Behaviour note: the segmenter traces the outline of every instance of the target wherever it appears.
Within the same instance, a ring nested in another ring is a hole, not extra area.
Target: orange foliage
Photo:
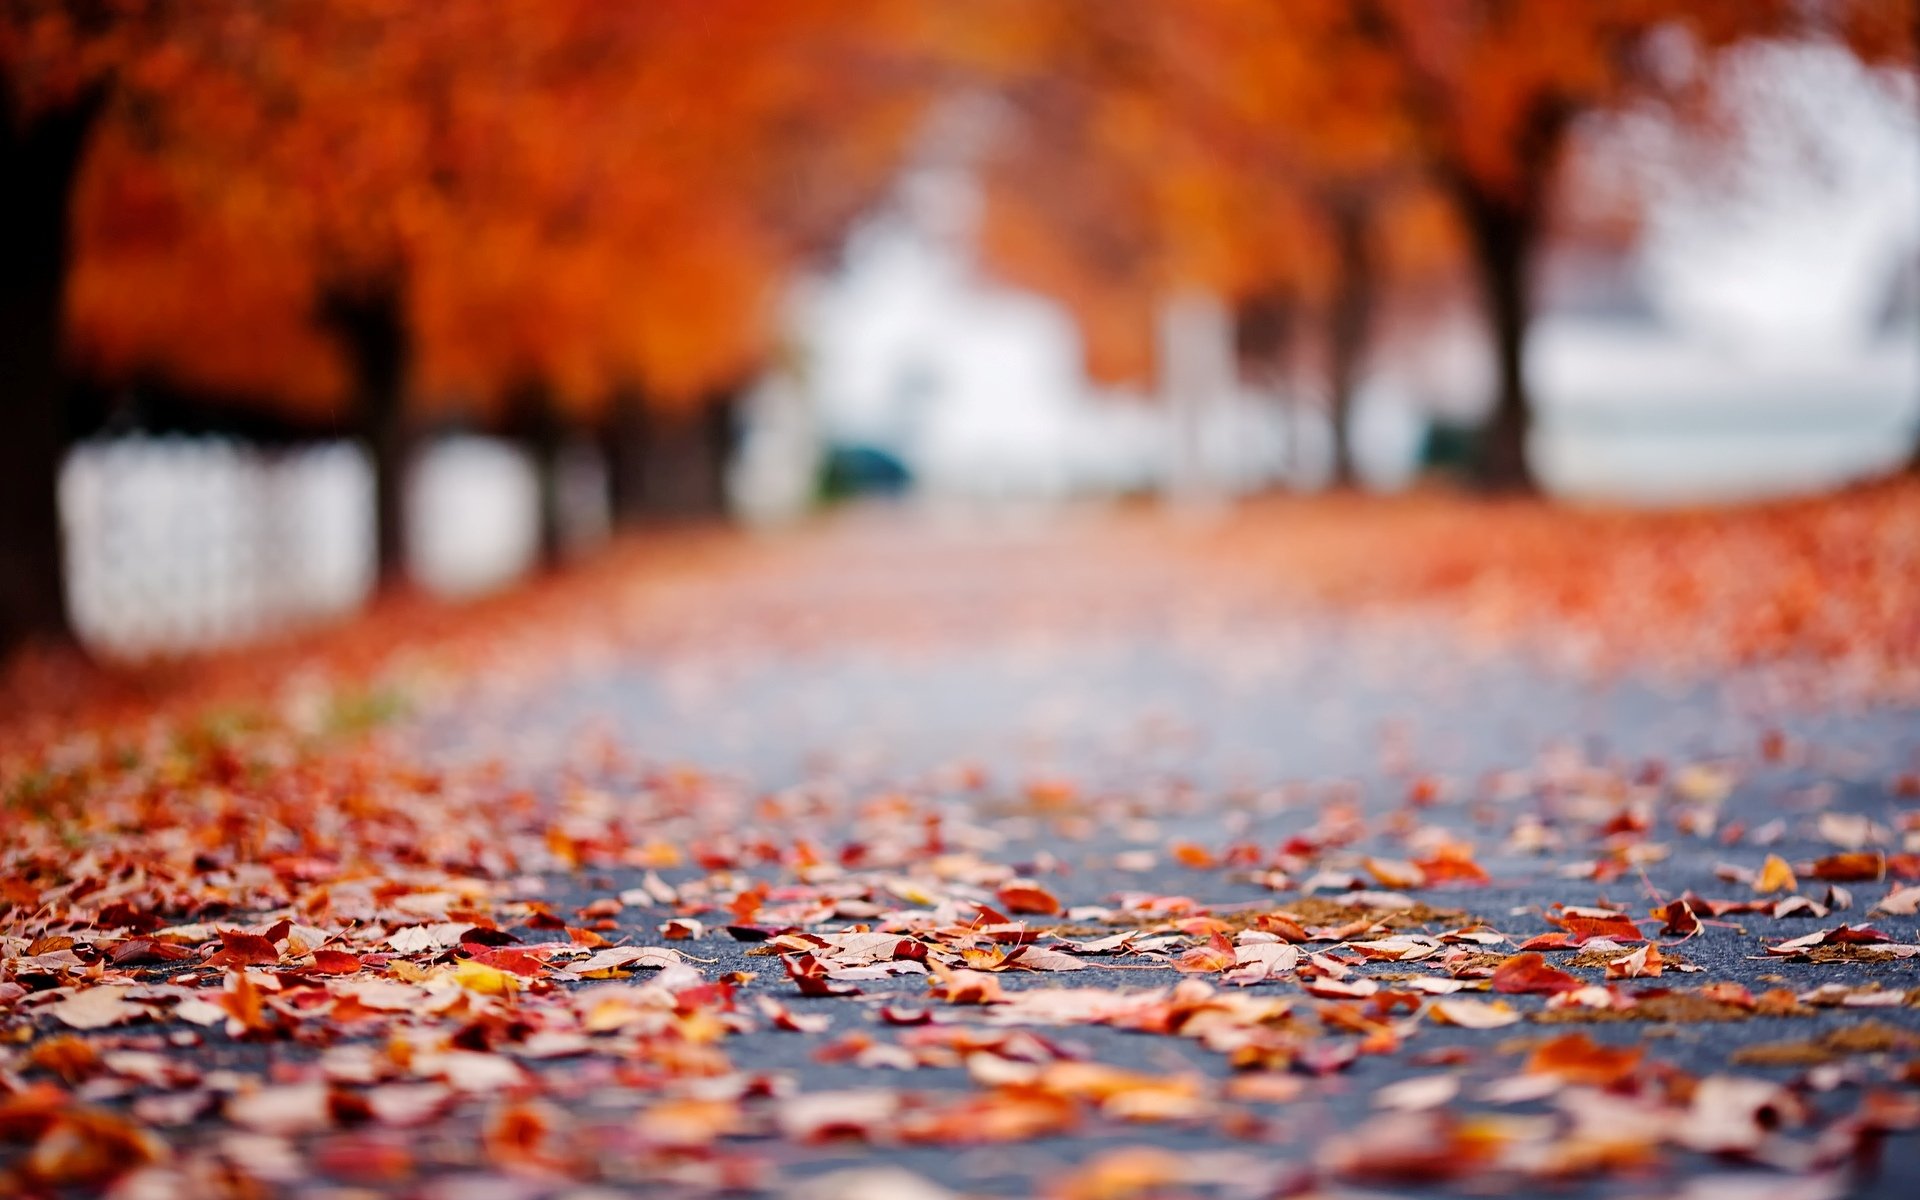
[[[59,105],[96,79],[111,97],[78,183],[69,323],[73,346],[110,376],[151,370],[221,392],[261,397],[321,418],[335,413],[347,389],[334,347],[313,318],[331,291],[376,287],[402,295],[413,344],[413,392],[431,403],[489,407],[530,379],[585,415],[627,383],[663,404],[685,404],[754,370],[771,353],[782,281],[829,245],[885,183],[923,103],[909,57],[919,29],[916,7],[901,0],[668,0],[642,5],[563,2],[412,6],[380,0],[296,0],[260,7],[147,6],[128,0],[96,34],[42,12],[0,22],[0,56],[31,104]]]

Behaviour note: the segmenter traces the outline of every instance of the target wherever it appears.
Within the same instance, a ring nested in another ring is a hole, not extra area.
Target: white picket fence
[[[213,437],[125,437],[88,441],[71,452],[63,466],[60,498],[66,545],[70,613],[81,637],[100,652],[119,657],[170,655],[239,644],[281,630],[350,612],[366,600],[373,581],[371,469],[355,445],[338,442],[269,450]],[[457,436],[437,441],[414,462],[407,495],[412,575],[427,587],[447,595],[485,591],[522,574],[534,557],[537,539],[535,475],[526,456],[506,442]],[[572,524],[583,539],[604,534],[605,516],[596,462],[580,461],[567,473]]]

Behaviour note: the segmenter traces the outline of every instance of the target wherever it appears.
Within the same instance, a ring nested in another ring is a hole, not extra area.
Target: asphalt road
[[[1169,847],[1277,846],[1349,807],[1367,832],[1335,858],[1406,857],[1392,817],[1406,814],[1472,843],[1490,885],[1407,891],[1438,908],[1461,909],[1520,940],[1546,931],[1549,906],[1613,904],[1643,917],[1652,904],[1684,893],[1751,900],[1753,887],[1715,873],[1724,864],[1755,870],[1769,853],[1798,863],[1836,851],[1822,813],[1866,816],[1881,837],[1914,808],[1891,793],[1889,780],[1920,763],[1920,718],[1902,707],[1803,702],[1765,671],[1680,682],[1643,668],[1596,679],[1512,650],[1476,647],[1417,615],[1365,618],[1196,603],[1175,589],[1079,626],[1057,595],[1038,622],[1016,615],[1036,576],[1031,554],[997,596],[976,545],[969,560],[929,569],[930,553],[897,567],[855,558],[795,586],[684,598],[702,637],[663,656],[609,652],[588,669],[502,699],[466,702],[425,723],[420,742],[452,762],[499,755],[526,785],[556,803],[582,785],[623,796],[642,775],[680,766],[726,780],[739,797],[808,794],[805,836],[830,852],[936,813],[986,858],[1036,876],[1070,908],[1133,893],[1186,896],[1218,910],[1288,904],[1244,870],[1181,866]],[[1404,1049],[1307,1082],[1291,1103],[1256,1110],[1258,1122],[1094,1123],[1077,1136],[971,1148],[884,1145],[753,1146],[787,1183],[845,1169],[894,1164],[962,1194],[1031,1195],[1072,1177],[1073,1166],[1115,1146],[1156,1145],[1217,1169],[1218,1189],[1197,1175],[1180,1194],[1258,1195],[1304,1185],[1320,1149],[1374,1114],[1381,1086],[1442,1069],[1459,1073],[1464,1097],[1516,1070],[1512,1039],[1547,1031],[1527,1024],[1488,1033],[1428,1026]],[[887,1040],[874,1015],[876,997],[919,1002],[927,986],[920,975],[861,983],[865,997],[801,998],[774,961],[718,931],[682,946],[711,974],[754,972],[746,996],[767,995],[830,1024],[820,1035],[759,1031],[728,1043],[733,1061],[784,1076],[802,1092],[882,1087],[930,1094],[973,1087],[959,1068],[898,1072],[817,1061],[820,1045],[853,1033]],[[1804,991],[1825,983],[1920,987],[1919,960],[1807,963],[1768,959],[1762,944],[1865,917],[1887,884],[1852,884],[1853,908],[1823,919],[1743,915],[1669,950],[1704,970],[1682,979]],[[1911,1196],[1920,1185],[1920,1138],[1891,1138],[1879,1175],[1807,1180],[1709,1156],[1670,1151],[1657,1168],[1553,1182],[1571,1195],[1812,1195]],[[1920,1032],[1920,1009],[1895,1007],[1721,1023],[1643,1022],[1577,1026],[1602,1042],[1638,1045],[1685,1074],[1804,1079],[1806,1068],[1732,1064],[1742,1046],[1812,1037],[1871,1018]],[[1602,849],[1594,810],[1617,804],[1620,788],[1692,772],[1727,781],[1714,836],[1677,836],[1661,807],[1645,840],[1661,850],[1639,870],[1602,882],[1567,875]],[[1080,1026],[1044,1032],[1097,1062],[1224,1081],[1226,1062],[1188,1040]],[[793,636],[793,614],[850,594],[870,611],[926,605],[933,634],[872,644]],[[1168,987],[1179,974],[1137,962],[1132,969],[1007,977],[1005,987]],[[760,827],[745,798],[735,811],[661,812],[657,832],[671,842]],[[572,905],[640,884],[644,871],[553,878],[549,900]],[[1815,1108],[1844,1112],[1884,1058],[1853,1059]],[[1539,1182],[1470,1178],[1408,1190],[1534,1190]],[[1517,824],[1535,821],[1562,843],[1542,851],[1510,845]],[[1920,941],[1915,917],[1873,918],[1897,942]],[[629,908],[620,920],[642,939],[663,914]],[[1406,800],[1413,779],[1428,779],[1435,802],[1412,811]],[[1114,581],[1146,592],[1161,583],[1149,569]],[[657,873],[675,887],[703,873],[685,866]],[[874,812],[873,799],[907,795],[908,809]],[[1501,1106],[1507,1115],[1550,1112],[1542,1102]],[[608,746],[626,761],[596,775]]]

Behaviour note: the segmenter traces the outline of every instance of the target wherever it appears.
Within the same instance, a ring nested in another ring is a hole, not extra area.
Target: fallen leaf
[[[1797,881],[1791,868],[1782,857],[1769,854],[1753,883],[1754,892],[1763,895],[1784,891],[1797,891]]]
[[[1575,990],[1585,986],[1580,979],[1550,966],[1540,954],[1528,952],[1509,956],[1497,966],[1491,979],[1491,987],[1498,992],[1513,994],[1551,994]]]
[[[1489,1029],[1502,1027],[1516,1023],[1522,1019],[1522,1014],[1504,1001],[1489,1002],[1463,998],[1436,1000],[1430,1005],[1429,1013],[1443,1023],[1470,1029]]]
[[[125,988],[107,986],[94,986],[48,1005],[41,1010],[69,1027],[88,1030],[104,1028],[146,1015],[147,1009],[125,1000]]]

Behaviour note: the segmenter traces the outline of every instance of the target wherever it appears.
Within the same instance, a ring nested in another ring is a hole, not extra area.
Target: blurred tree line
[[[1348,425],[1355,388],[1386,295],[1436,290],[1463,266],[1484,314],[1496,377],[1490,415],[1468,452],[1474,478],[1494,491],[1534,490],[1525,450],[1533,409],[1523,368],[1535,270],[1553,226],[1575,124],[1588,113],[1630,109],[1692,124],[1709,139],[1730,133],[1710,103],[1715,67],[1725,52],[1753,42],[1806,40],[1844,45],[1870,65],[1911,72],[1920,38],[1920,4],[1902,0],[1204,0],[1174,5],[1145,0],[1004,0],[987,6],[1007,23],[980,22],[980,55],[995,62],[1022,118],[991,170],[986,251],[1004,273],[1063,298],[1077,311],[1095,373],[1118,382],[1148,377],[1153,313],[1166,295],[1190,289],[1225,297],[1236,310],[1242,370],[1256,377],[1287,376],[1305,359],[1328,395],[1336,482],[1353,481]]]
[[[1154,305],[1186,288],[1228,299],[1248,373],[1287,372],[1308,332],[1331,399],[1341,479],[1351,478],[1345,420],[1383,295],[1467,263],[1478,282],[1498,370],[1492,415],[1474,450],[1480,478],[1502,488],[1530,486],[1523,449],[1531,410],[1521,367],[1530,288],[1572,122],[1593,109],[1656,103],[1683,114],[1722,49],[1756,38],[1839,38],[1876,64],[1910,61],[1919,7],[1911,0],[689,0],[497,0],[425,5],[389,0],[0,0],[0,376],[7,390],[0,434],[0,646],[65,632],[56,483],[63,448],[102,423],[105,388],[138,381],[188,419],[232,419],[277,436],[354,435],[374,462],[378,572],[391,585],[405,561],[400,479],[422,431],[453,418],[521,438],[550,469],[568,437],[591,430],[607,449],[617,517],[716,495],[729,403],[773,358],[782,282],[829,260],[855,218],[884,196],[932,104],[959,91],[1004,95],[1017,118],[988,161],[984,252],[998,271],[1063,299],[1082,325],[1091,371],[1107,379],[1147,374]],[[560,553],[554,470],[545,471],[545,552]]]

